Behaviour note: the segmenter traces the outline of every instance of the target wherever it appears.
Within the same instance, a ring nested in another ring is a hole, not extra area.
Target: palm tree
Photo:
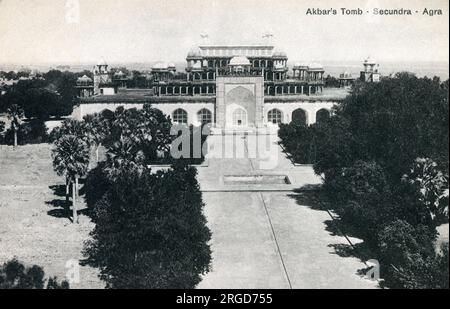
[[[107,152],[106,156],[107,156],[105,169],[110,179],[115,179],[116,175],[120,175],[121,171],[126,170],[136,169],[142,171],[145,167],[145,156],[143,152],[133,140],[127,137],[120,136],[118,140],[110,146]]]
[[[16,104],[12,104],[7,110],[8,118],[11,122],[11,128],[14,134],[14,149],[16,149],[17,145],[17,133],[20,127],[21,120],[24,116],[24,112],[23,108]]]
[[[84,130],[87,141],[90,146],[95,146],[96,156],[96,164],[99,160],[99,149],[108,131],[109,125],[108,121],[104,119],[101,115],[97,114],[90,114],[83,117],[84,123]]]
[[[78,190],[78,179],[86,174],[89,166],[89,148],[86,142],[74,135],[66,135],[59,138],[55,143],[55,148],[52,150],[53,164],[54,169],[59,176],[64,176],[66,179],[66,198],[68,199],[69,184],[73,184],[72,196],[73,218],[73,223],[78,223],[76,204],[76,197]]]

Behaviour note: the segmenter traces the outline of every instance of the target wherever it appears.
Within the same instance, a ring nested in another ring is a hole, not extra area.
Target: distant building
[[[364,67],[364,71],[361,71],[360,76],[361,81],[366,82],[379,82],[380,80],[380,74],[378,71],[379,64],[375,63],[377,62],[369,57],[363,63]]]
[[[94,96],[94,83],[92,79],[86,75],[82,76],[83,77],[78,78],[76,83],[76,87],[78,91],[78,96],[82,98]]]
[[[329,115],[332,106],[346,97],[347,93],[345,89],[324,89],[324,68],[319,64],[295,63],[291,74],[287,65],[288,57],[283,51],[275,50],[273,45],[203,45],[192,49],[187,53],[185,74],[177,73],[174,63],[158,63],[152,67],[152,74],[149,87],[144,89],[127,88],[130,78],[121,72],[111,74],[105,61],[99,62],[94,69],[94,79],[80,78],[77,84],[79,91],[80,103],[74,110],[74,117],[80,118],[89,113],[99,112],[105,109],[113,110],[119,106],[132,107],[141,107],[145,103],[149,103],[171,117],[174,122],[197,125],[203,123],[210,123],[219,128],[242,128],[246,129],[294,121],[299,123],[310,124],[316,122],[317,114],[321,120],[325,114]]]
[[[111,95],[115,94],[116,90],[115,91],[116,85],[114,85],[112,81],[112,77],[108,70],[108,65],[103,58],[96,66],[94,69],[94,78],[93,82],[94,90],[94,95]]]
[[[349,87],[353,85],[355,81],[355,79],[352,75],[352,74],[346,71],[344,73],[340,74],[339,79],[338,78],[340,87]]]

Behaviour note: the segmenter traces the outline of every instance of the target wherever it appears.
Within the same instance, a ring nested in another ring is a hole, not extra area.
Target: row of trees
[[[46,121],[51,117],[60,117],[70,115],[72,112],[73,106],[76,102],[76,98],[77,94],[76,85],[77,78],[86,72],[79,73],[63,72],[56,70],[51,70],[39,78],[20,80],[6,89],[6,93],[0,97],[0,113],[5,112],[12,105],[17,105],[24,109],[25,117],[37,119],[42,121]]]
[[[47,139],[47,130],[45,124],[46,121],[53,117],[58,119],[64,116],[70,115],[76,102],[76,81],[79,76],[88,72],[75,73],[52,70],[37,78],[20,80],[16,83],[6,88],[6,93],[0,96],[0,113],[6,113],[11,122],[11,126],[6,128],[4,122],[0,127],[0,143],[13,144],[15,148],[17,144],[36,143],[45,142]]]
[[[168,159],[171,143],[174,137],[170,135],[171,120],[158,110],[146,105],[140,110],[119,108],[114,112],[106,111],[102,113],[86,116],[83,121],[65,120],[60,128],[55,129],[50,136],[56,141],[53,153],[54,168],[58,174],[66,178],[67,190],[69,185],[73,184],[72,201],[78,198],[78,177],[86,177],[84,188],[86,200],[91,218],[96,224],[84,251],[86,258],[85,263],[100,268],[100,277],[107,282],[107,288],[192,288],[200,282],[201,275],[209,271],[211,255],[208,243],[211,236],[202,211],[204,205],[196,176],[196,169],[189,166],[186,160],[171,161],[173,166],[165,171],[153,172],[148,164],[161,163],[161,159]],[[89,149],[96,150],[98,165],[89,171]],[[99,163],[98,152],[99,147],[106,148],[106,159]],[[73,222],[77,222],[77,209],[73,202]]]
[[[21,69],[21,70],[17,72],[13,71],[0,71],[0,79],[13,80],[17,80],[20,78],[27,78],[31,75],[32,71],[29,69]]]
[[[282,127],[279,133],[282,143],[293,159],[300,163],[313,163],[315,172],[324,177],[323,192],[328,201],[327,205],[338,214],[344,230],[364,240],[364,244],[381,263],[383,277],[387,286],[397,288],[448,288],[448,245],[437,254],[434,245],[437,236],[436,227],[448,221],[448,81],[442,82],[438,79],[419,78],[407,73],[401,73],[393,77],[383,79],[380,83],[356,84],[348,98],[334,110],[334,115],[328,120],[309,127],[303,127],[293,124]]]

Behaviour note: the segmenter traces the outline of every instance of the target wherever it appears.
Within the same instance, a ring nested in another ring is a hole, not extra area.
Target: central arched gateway
[[[263,76],[247,76],[244,73],[240,75],[218,76],[216,80],[216,91],[217,125],[224,128],[240,127],[254,128],[263,124],[264,88]]]
[[[237,86],[228,92],[226,96],[226,103],[227,115],[232,111],[233,114],[232,119],[232,126],[255,126],[255,97],[252,91],[246,87],[242,86]],[[238,124],[236,117],[236,115],[239,115],[239,120],[241,124]],[[237,109],[236,106],[240,106]]]

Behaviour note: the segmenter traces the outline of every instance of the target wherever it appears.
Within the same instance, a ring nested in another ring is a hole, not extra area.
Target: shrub
[[[404,221],[397,220],[383,227],[378,236],[378,242],[381,263],[386,285],[392,288],[448,288],[448,244],[442,248],[442,253],[436,253],[434,246],[436,235],[435,231],[424,225],[419,225],[415,227]]]
[[[44,289],[45,285],[45,280],[44,278],[45,274],[42,268],[38,266],[26,267],[16,259],[14,259],[4,264],[0,268],[0,289]],[[58,284],[57,277],[49,278],[46,287],[48,289],[69,289],[69,284],[66,280]]]
[[[324,188],[333,207],[345,224],[351,226],[352,230],[360,236],[363,236],[369,243],[373,242],[380,225],[391,220],[395,215],[395,206],[391,201],[391,193],[385,177],[383,169],[374,162],[369,162],[357,161],[352,167],[336,169],[328,172],[325,179]]]

